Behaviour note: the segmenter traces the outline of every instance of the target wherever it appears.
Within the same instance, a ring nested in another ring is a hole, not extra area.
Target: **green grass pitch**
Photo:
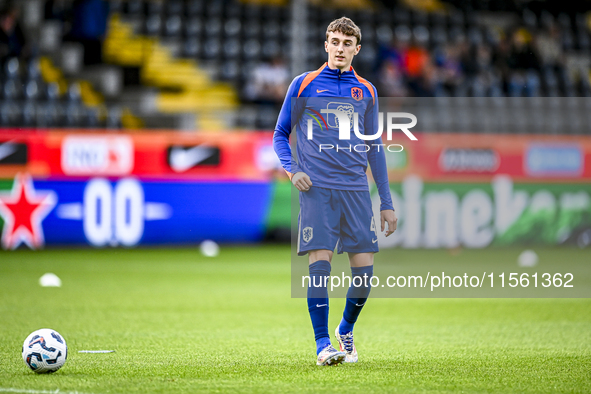
[[[224,247],[217,258],[204,258],[197,249],[95,249],[0,252],[0,392],[118,393],[277,392],[488,392],[591,392],[591,299],[370,299],[360,317],[355,331],[360,360],[358,364],[319,368],[315,364],[315,347],[305,299],[290,299],[290,254],[287,246],[257,246],[249,247]],[[46,327],[56,329],[66,338],[70,354],[64,367],[53,375],[36,375],[26,367],[21,358],[22,341],[31,331]],[[62,288],[40,288],[38,278],[48,271],[56,274],[63,280]],[[331,301],[330,331],[334,330],[342,312],[344,299],[335,299]],[[475,259],[479,253],[499,253],[499,259],[516,258],[518,251],[494,250],[464,252],[460,255]],[[399,250],[405,259],[423,259],[435,252]],[[560,254],[567,260],[571,254],[577,258],[588,251],[565,249]],[[112,354],[80,354],[79,350],[116,349]]]

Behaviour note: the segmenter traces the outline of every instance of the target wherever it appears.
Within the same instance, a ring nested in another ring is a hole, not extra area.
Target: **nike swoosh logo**
[[[365,303],[364,303],[360,305],[356,303],[355,305],[358,307],[362,307]]]
[[[17,149],[15,145],[11,140],[0,145],[0,161],[16,152]]]
[[[373,242],[371,243],[375,243],[379,240],[377,239],[371,241]]]
[[[202,162],[214,154],[214,149],[201,145],[199,145],[187,150],[180,148],[172,148],[170,155],[170,164],[172,169],[177,172],[183,172]]]
[[[329,90],[329,89],[320,90],[318,88],[316,92],[319,93],[325,92]]]
[[[319,308],[320,307],[326,306],[329,304],[321,304],[323,305],[318,304],[315,306]]]

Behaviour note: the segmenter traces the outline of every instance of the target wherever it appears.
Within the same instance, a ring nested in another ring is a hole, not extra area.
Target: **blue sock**
[[[339,326],[339,334],[343,335],[349,332],[353,331],[354,325],[369,295],[371,289],[370,280],[373,275],[373,265],[369,266],[361,267],[351,267],[352,277],[352,282],[347,294],[346,303],[342,319]],[[357,288],[354,284],[363,284]],[[356,277],[360,278],[355,281]]]
[[[331,267],[330,263],[325,260],[319,260],[309,265],[310,286],[308,287],[307,296],[308,308],[314,331],[317,349],[317,354],[327,346],[331,344],[328,329],[329,304],[327,287],[324,278],[330,275]]]

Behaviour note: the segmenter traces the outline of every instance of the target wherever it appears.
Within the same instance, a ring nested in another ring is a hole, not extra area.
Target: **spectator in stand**
[[[385,62],[389,61],[395,63],[398,67],[402,67],[403,60],[402,59],[402,54],[407,46],[404,42],[394,38],[389,45],[385,45],[381,44],[379,48],[374,71],[379,70]]]
[[[403,68],[403,62],[401,49],[404,45],[394,38],[390,45],[382,45],[379,50],[375,68],[374,70],[378,80],[379,90],[387,97],[403,97],[408,95],[408,91]]]
[[[380,90],[387,97],[404,97],[408,95],[408,93],[404,76],[400,63],[392,60],[388,60],[383,62],[378,74]]]
[[[569,83],[565,65],[565,56],[561,44],[561,34],[560,30],[556,24],[552,23],[547,30],[539,32],[535,37],[534,41],[538,50],[542,66],[542,72],[544,76],[546,91],[551,95],[558,95],[559,80],[565,84]]]
[[[478,68],[478,74],[474,82],[472,89],[473,96],[489,96],[497,97],[503,95],[502,90],[500,72],[495,69],[493,61],[493,49],[488,45],[482,44],[477,47],[476,61]]]
[[[0,11],[0,59],[4,59],[12,57],[20,57],[25,55],[26,49],[26,40],[19,22],[20,11],[18,7],[15,3],[7,3]]]
[[[462,47],[460,45],[452,44],[448,44],[442,49],[435,50],[434,61],[437,67],[441,82],[437,92],[436,93],[437,96],[454,96],[459,85],[463,82],[464,78],[461,61],[460,60]]]
[[[552,23],[548,30],[544,30],[538,33],[535,37],[535,43],[539,53],[540,59],[545,66],[547,66],[558,69],[564,67],[564,54],[561,45],[561,34],[560,30],[556,24]]]
[[[106,31],[109,12],[109,3],[103,0],[75,0],[72,7],[72,12],[71,29],[69,33],[65,38],[70,41],[80,42],[84,47],[84,61],[85,65],[99,64],[102,63],[102,41]]]
[[[436,86],[436,73],[429,53],[422,44],[414,41],[411,45],[403,54],[403,60],[404,70],[408,80],[409,87],[413,96],[423,97],[434,96]]]
[[[525,28],[521,28],[514,31],[511,37],[511,43],[509,53],[507,59],[508,68],[511,70],[508,83],[509,96],[514,97],[528,96],[527,97],[539,96],[540,82],[539,76],[540,64],[536,49],[533,45],[531,35]]]
[[[245,88],[245,97],[249,100],[258,104],[271,105],[281,104],[285,96],[289,83],[289,75],[287,67],[281,58],[275,57],[269,62],[264,62],[257,66],[252,72],[250,81]]]
[[[502,90],[499,73],[495,68],[493,62],[493,57],[492,48],[485,43],[471,45],[463,55],[462,60],[462,65],[466,78],[463,86],[464,94],[476,97],[489,96],[498,96],[502,95]]]

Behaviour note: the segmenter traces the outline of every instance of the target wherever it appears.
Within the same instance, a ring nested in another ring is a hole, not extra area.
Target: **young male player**
[[[339,140],[338,121],[344,118],[333,115],[332,121],[326,121],[330,115],[326,110],[335,108],[346,113],[351,120],[358,118],[358,132],[367,136],[375,135],[378,128],[378,112],[377,91],[373,85],[358,75],[351,65],[353,58],[360,52],[361,31],[351,19],[343,17],[329,24],[326,33],[325,49],[328,54],[328,61],[316,71],[305,73],[295,78],[289,88],[278,119],[273,138],[274,148],[293,184],[300,192],[300,207],[298,245],[298,255],[309,255],[309,272],[311,283],[308,288],[308,307],[315,335],[317,350],[317,365],[333,365],[343,362],[357,362],[358,356],[353,340],[353,328],[358,316],[366,301],[370,291],[369,281],[373,274],[373,253],[378,252],[377,233],[373,216],[366,172],[369,163],[381,200],[380,215],[382,232],[388,224],[386,237],[395,232],[397,221],[390,195],[384,151],[377,146],[381,141],[362,140],[352,132],[349,140]],[[336,246],[338,253],[348,252],[353,279],[360,276],[363,285],[349,288],[343,317],[335,333],[340,349],[336,350],[331,344],[328,328],[328,291],[323,278],[330,276],[332,255]],[[289,142],[292,125],[297,129],[297,158],[293,158]],[[330,145],[343,147],[345,149],[327,149]],[[313,135],[307,132],[311,123]]]

